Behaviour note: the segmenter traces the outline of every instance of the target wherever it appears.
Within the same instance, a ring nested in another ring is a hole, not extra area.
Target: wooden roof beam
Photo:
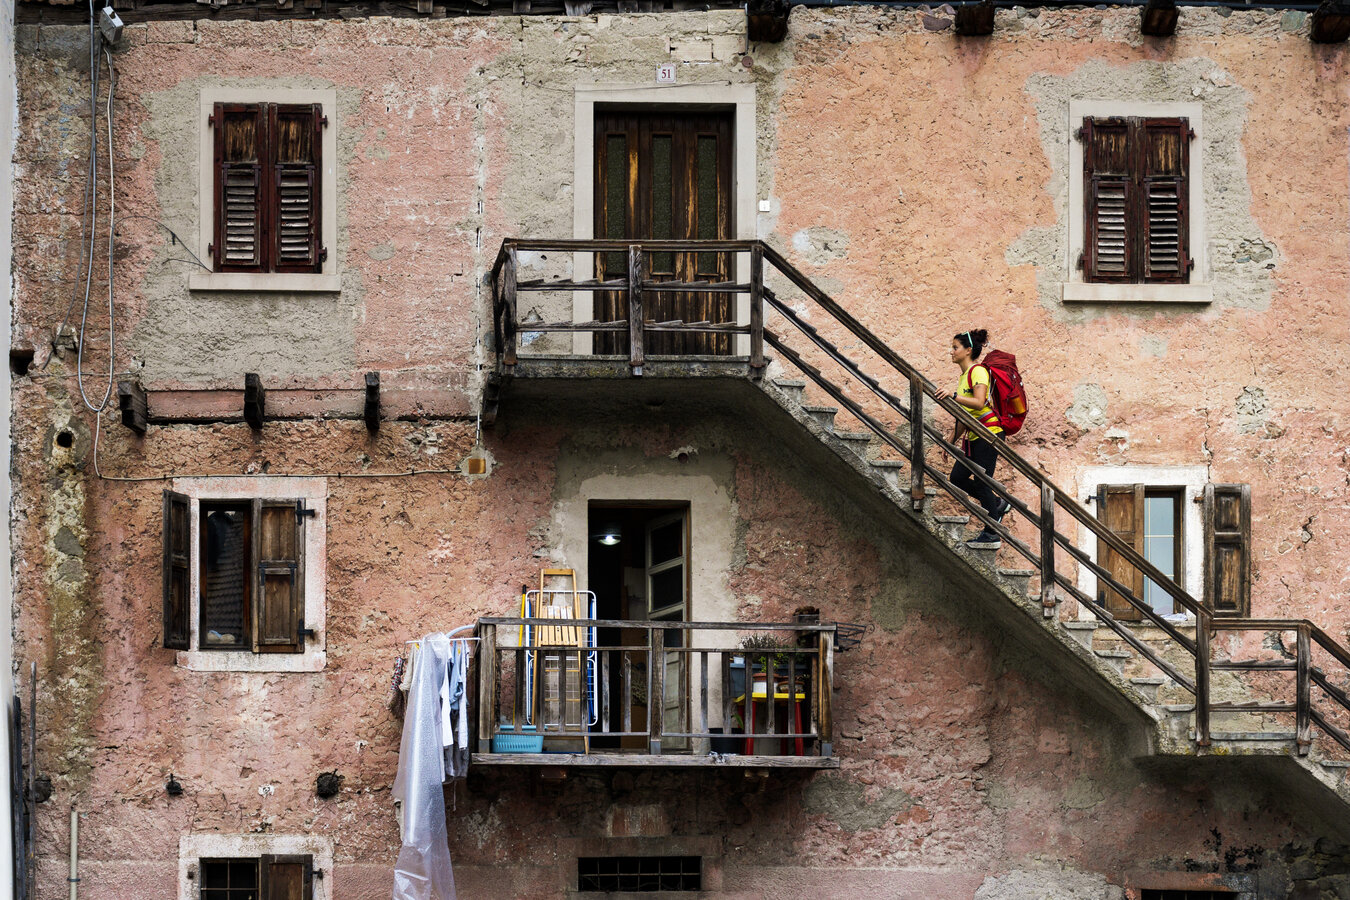
[[[1350,3],[1345,0],[1325,0],[1312,14],[1310,20],[1310,40],[1315,43],[1343,43],[1350,37]]]
[[[1140,29],[1143,34],[1156,37],[1169,37],[1174,35],[1178,21],[1179,15],[1175,0],[1149,0],[1141,10],[1140,19]]]
[[[967,3],[957,6],[955,10],[954,30],[957,35],[966,36],[987,36],[993,33],[994,27],[995,9],[992,0],[981,0],[981,2]]]

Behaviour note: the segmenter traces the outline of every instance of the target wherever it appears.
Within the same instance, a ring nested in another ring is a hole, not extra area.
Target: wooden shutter
[[[218,104],[214,108],[212,123],[214,130],[214,227],[212,249],[214,266],[217,271],[238,272],[258,272],[267,270],[266,221],[266,121],[262,104]]]
[[[185,495],[166,490],[163,494],[163,646],[168,649],[188,650],[190,643],[190,547],[189,498]]]
[[[1137,218],[1143,229],[1137,247],[1142,267],[1142,281],[1156,283],[1179,283],[1187,281],[1191,264],[1188,252],[1188,185],[1190,132],[1188,120],[1182,118],[1141,120],[1138,125],[1139,198],[1145,207]]]
[[[309,855],[263,855],[260,859],[260,900],[313,900],[313,858]]]
[[[322,108],[317,104],[307,105],[272,105],[268,111],[269,126],[271,253],[274,272],[319,272],[324,254],[321,247],[321,186]]]
[[[1133,177],[1129,138],[1130,120],[1117,118],[1085,118],[1083,124],[1086,223],[1083,265],[1086,280],[1094,282],[1128,282],[1134,280],[1135,254],[1131,224],[1137,189]]]
[[[1206,484],[1203,504],[1205,544],[1204,601],[1215,615],[1247,617],[1250,613],[1251,552],[1250,547],[1250,486],[1245,484]]]
[[[1082,261],[1085,279],[1090,282],[1125,283],[1183,283],[1188,281],[1191,262],[1188,245],[1189,143],[1193,136],[1186,118],[1086,117],[1078,137],[1084,142],[1085,240]]]
[[[257,574],[254,584],[253,648],[255,652],[301,652],[304,646],[300,631],[303,614],[303,521],[301,501],[255,500],[253,537],[255,566]]]
[[[1104,485],[1098,489],[1098,517],[1113,533],[1142,556],[1144,551],[1144,486],[1140,484],[1128,485]],[[1119,582],[1130,589],[1141,602],[1144,594],[1144,577],[1140,569],[1099,541],[1099,564]],[[1118,592],[1106,586],[1099,579],[1098,600],[1113,615],[1122,620],[1137,621],[1142,617],[1141,612]]]

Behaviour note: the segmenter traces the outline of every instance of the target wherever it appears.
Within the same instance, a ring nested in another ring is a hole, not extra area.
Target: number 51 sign
[[[655,79],[658,84],[672,84],[676,83],[676,66],[673,62],[657,66]]]

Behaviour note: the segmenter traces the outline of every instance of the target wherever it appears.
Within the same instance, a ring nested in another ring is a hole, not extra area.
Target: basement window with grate
[[[1236,892],[1219,889],[1187,890],[1169,889],[1142,889],[1140,900],[1231,900],[1237,896]]]
[[[200,900],[309,900],[314,897],[313,884],[314,859],[308,855],[264,855],[257,858],[204,858],[200,860]]]
[[[612,857],[578,857],[578,890],[582,892],[653,892],[702,891],[702,858],[697,856],[616,856]]]

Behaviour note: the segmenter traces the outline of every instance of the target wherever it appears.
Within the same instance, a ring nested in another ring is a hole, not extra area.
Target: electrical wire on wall
[[[82,274],[84,283],[81,322],[77,338],[77,384],[83,405],[97,415],[109,406],[115,374],[114,243],[116,219],[115,172],[113,148],[115,91],[117,78],[112,59],[110,43],[102,34],[95,4],[90,0],[89,9],[90,115],[90,137],[87,162],[87,175],[84,195],[85,207],[82,218],[80,267],[77,271],[76,290],[52,341],[54,345],[60,339],[78,298],[78,285]],[[93,276],[98,228],[98,156],[99,104],[101,72],[105,63],[108,71],[108,90],[105,108],[107,167],[107,296],[108,318],[108,372],[103,396],[97,403],[91,401],[85,387],[84,359],[89,325],[89,309],[93,291]]]

